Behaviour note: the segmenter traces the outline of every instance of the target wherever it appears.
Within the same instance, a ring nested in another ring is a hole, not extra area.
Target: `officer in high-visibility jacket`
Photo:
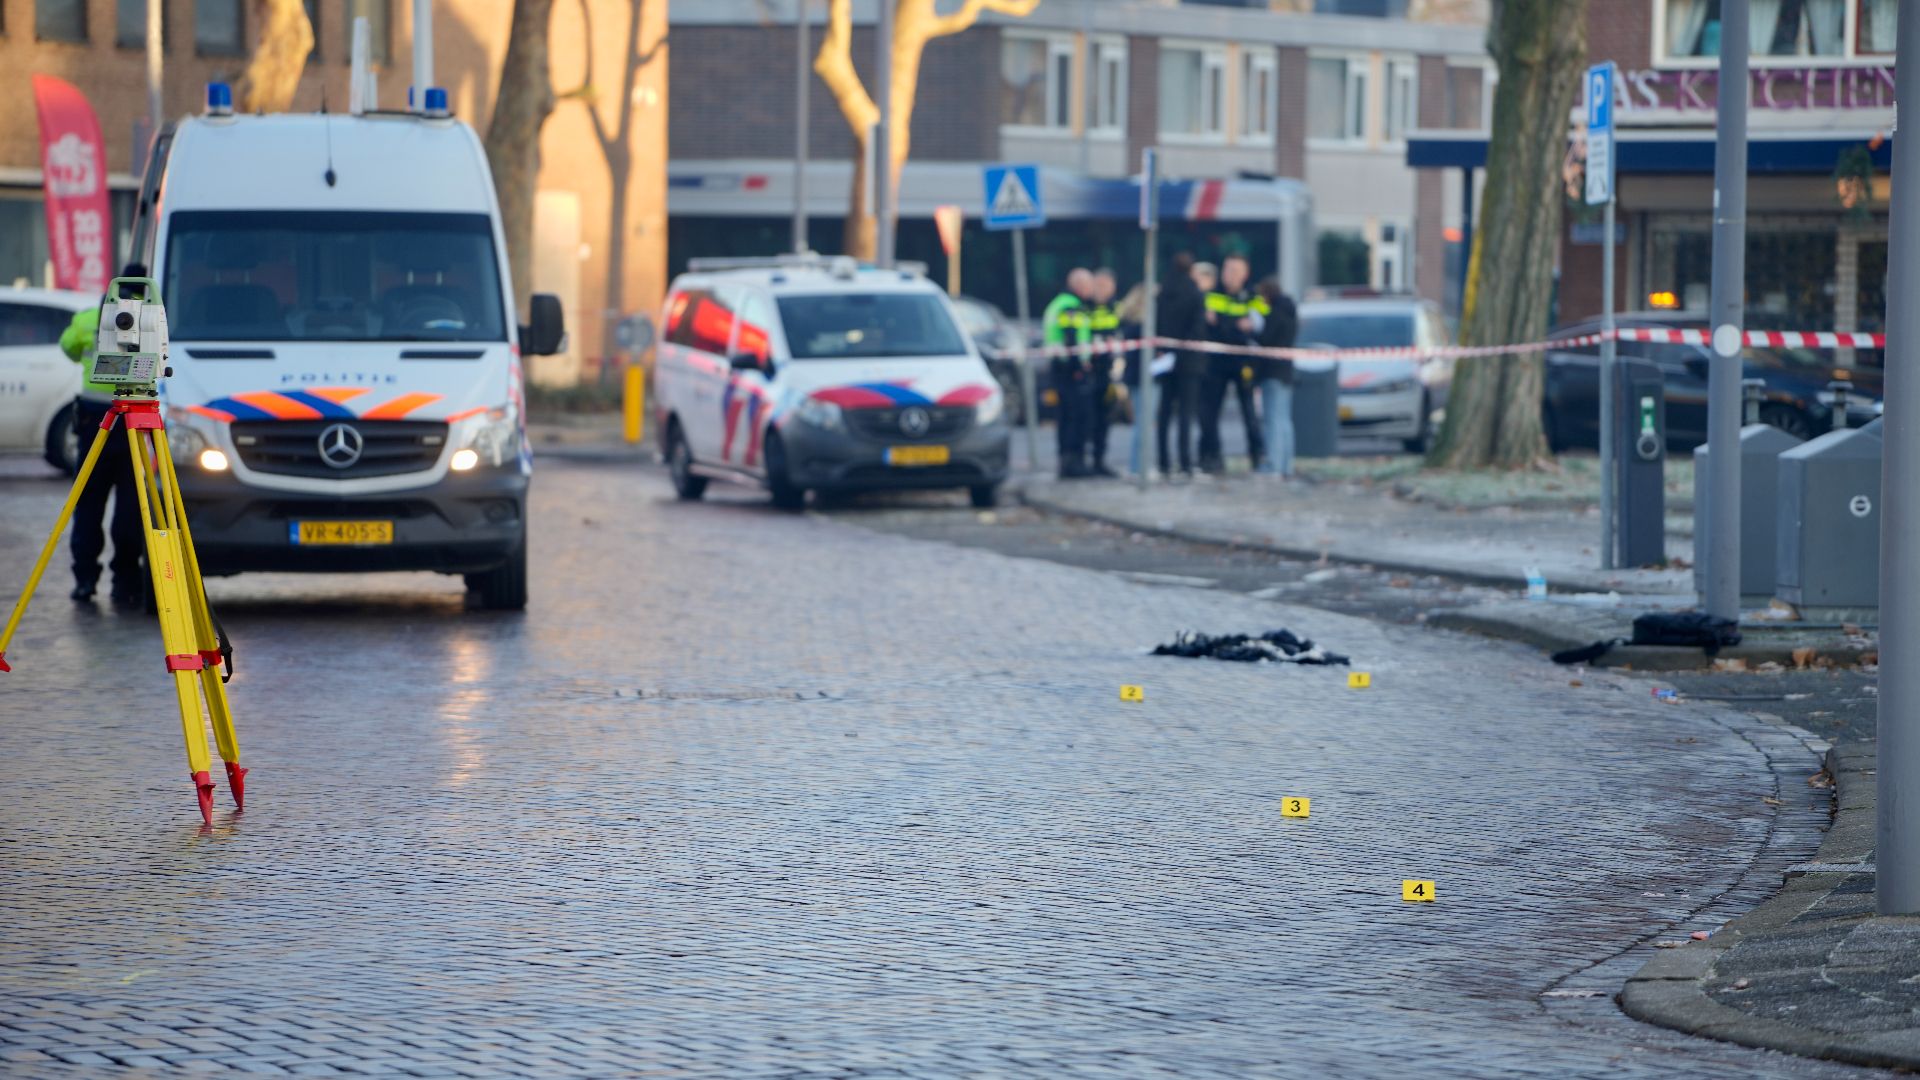
[[[1111,417],[1117,401],[1115,370],[1125,359],[1119,351],[1096,351],[1092,356],[1089,396],[1092,406],[1089,418],[1086,465],[1089,475],[1104,477],[1118,476],[1105,463]],[[1095,344],[1118,342],[1121,338],[1121,319],[1116,308],[1117,280],[1112,269],[1102,268],[1093,272],[1087,330]]]
[[[1092,420],[1091,367],[1085,348],[1090,339],[1090,321],[1087,305],[1092,289],[1093,274],[1085,268],[1075,268],[1067,275],[1066,290],[1049,303],[1043,313],[1043,341],[1053,351],[1049,360],[1050,379],[1057,398],[1056,431],[1059,477],[1065,480],[1089,476],[1084,456]]]
[[[111,599],[116,606],[131,607],[143,604],[147,586],[143,557],[145,544],[130,458],[123,436],[106,445],[74,507],[70,546],[75,584],[70,597],[78,602],[91,602],[95,595],[108,535],[103,527],[109,495],[113,497]],[[89,449],[110,409],[113,386],[93,382],[99,307],[90,307],[75,314],[59,343],[68,358],[83,365],[83,390],[74,402],[74,422],[82,453]],[[121,276],[145,277],[145,268],[131,265]]]
[[[1251,383],[1245,374],[1250,362],[1246,355],[1209,354],[1200,400],[1200,464],[1203,471],[1220,472],[1225,468],[1220,423],[1227,392],[1231,387],[1239,404],[1249,456],[1256,470],[1266,456]],[[1218,286],[1205,297],[1209,340],[1234,346],[1256,345],[1260,326],[1267,312],[1267,303],[1248,289],[1249,264],[1244,255],[1228,255],[1221,263]]]

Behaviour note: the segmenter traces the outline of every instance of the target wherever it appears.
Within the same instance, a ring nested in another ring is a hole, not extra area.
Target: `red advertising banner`
[[[86,97],[72,83],[36,73],[32,79],[41,138],[47,231],[56,287],[98,294],[104,292],[109,278],[111,224],[104,145],[98,120]]]

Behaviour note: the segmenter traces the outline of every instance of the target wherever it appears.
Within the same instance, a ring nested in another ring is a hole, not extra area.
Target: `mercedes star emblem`
[[[329,466],[338,469],[348,468],[360,459],[363,449],[363,438],[355,428],[345,423],[337,423],[324,428],[317,440],[320,457]]]
[[[899,426],[902,432],[910,437],[924,436],[931,429],[932,419],[926,409],[915,406],[902,411],[899,418]]]

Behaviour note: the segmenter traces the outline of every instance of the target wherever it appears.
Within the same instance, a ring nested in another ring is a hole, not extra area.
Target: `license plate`
[[[947,464],[950,460],[950,448],[942,445],[936,446],[898,446],[888,448],[886,457],[887,463],[894,466],[911,467],[938,466]]]
[[[1353,407],[1349,405],[1340,405],[1338,411],[1338,418],[1342,421],[1347,421],[1353,419],[1354,415]]]
[[[289,540],[295,545],[387,545],[394,543],[394,527],[392,521],[295,521],[289,523]]]

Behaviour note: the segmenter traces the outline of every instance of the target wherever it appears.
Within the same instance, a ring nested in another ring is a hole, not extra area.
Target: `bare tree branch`
[[[851,57],[851,0],[830,0],[826,33],[813,68],[834,96],[857,139],[864,142],[867,130],[879,120],[879,109],[861,81]]]
[[[946,36],[964,31],[976,23],[981,13],[989,11],[1016,17],[1023,17],[1032,13],[1038,6],[1040,0],[967,0],[961,9],[948,15],[934,18],[926,31],[926,37],[931,38]]]

